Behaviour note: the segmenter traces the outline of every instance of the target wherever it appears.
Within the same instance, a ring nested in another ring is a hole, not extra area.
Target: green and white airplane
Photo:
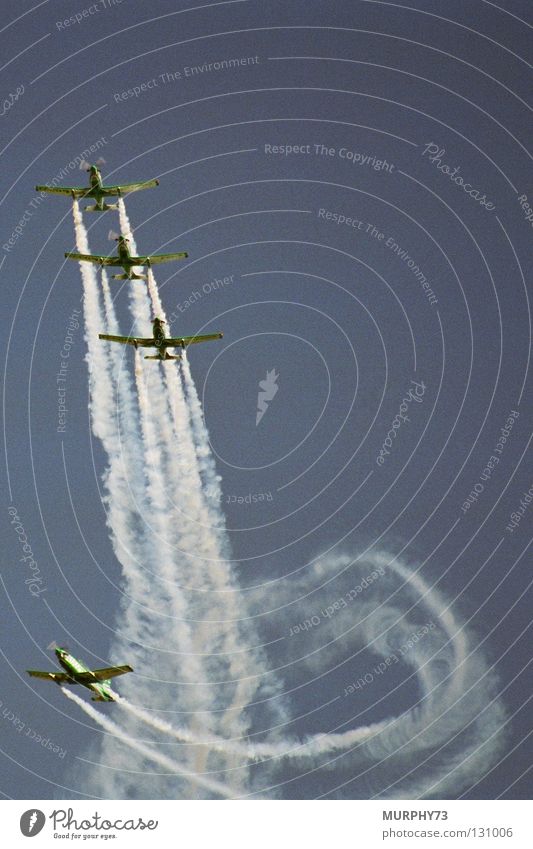
[[[124,270],[124,274],[111,275],[114,279],[129,280],[136,280],[141,279],[146,280],[146,275],[139,275],[134,272],[134,268],[138,266],[150,266],[155,264],[184,259],[188,258],[188,253],[184,252],[149,256],[132,256],[128,244],[129,240],[125,237],[121,235],[115,239],[118,243],[117,256],[113,257],[98,255],[93,255],[69,252],[65,253],[65,257],[73,260],[91,262],[103,266],[121,266]]]
[[[31,670],[26,670],[30,676],[56,682],[59,686],[81,684],[96,694],[92,696],[92,701],[100,701],[107,702],[115,700],[110,685],[110,678],[133,671],[132,667],[128,665],[110,667],[92,670],[74,657],[63,647],[56,647],[55,652],[59,663],[65,671],[63,672]]]
[[[104,186],[100,171],[96,165],[91,165],[86,169],[89,174],[89,187],[66,187],[36,186],[37,191],[68,195],[74,198],[90,198],[95,201],[95,205],[85,207],[85,211],[101,211],[114,210],[118,208],[118,204],[106,204],[106,198],[112,196],[120,197],[129,193],[158,186],[160,182],[156,179],[143,182],[111,186]]]
[[[177,360],[181,359],[181,355],[172,355],[167,352],[166,348],[179,348],[186,349],[189,345],[197,343],[217,340],[222,338],[223,334],[219,332],[212,334],[194,336],[166,337],[163,326],[166,322],[158,317],[153,320],[153,338],[131,337],[103,334],[99,334],[99,338],[102,340],[132,345],[136,348],[141,347],[154,347],[158,349],[157,355],[146,355],[144,359],[165,361],[170,360]]]

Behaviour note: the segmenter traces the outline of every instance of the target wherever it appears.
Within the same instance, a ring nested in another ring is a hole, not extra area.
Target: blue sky
[[[87,787],[66,777],[102,735],[55,691],[24,676],[26,667],[52,667],[46,646],[55,639],[92,664],[107,664],[121,598],[121,574],[107,531],[102,500],[103,449],[91,434],[83,325],[75,327],[82,306],[79,270],[62,256],[74,247],[70,201],[52,196],[36,200],[35,186],[60,177],[62,185],[84,184],[76,159],[93,146],[110,183],[159,178],[159,188],[131,196],[126,205],[142,253],[187,250],[187,262],[162,267],[157,279],[173,333],[224,332],[224,342],[197,347],[190,358],[222,484],[222,501],[237,574],[259,632],[266,641],[307,614],[296,599],[313,559],[329,550],[356,553],[368,547],[401,555],[449,600],[460,621],[467,619],[507,710],[510,730],[503,757],[463,791],[472,798],[527,798],[527,666],[529,502],[531,417],[530,348],[531,181],[528,64],[531,51],[531,11],[529,2],[426,2],[408,6],[375,2],[223,2],[203,5],[123,2],[111,4],[7,3],[4,10],[1,275],[4,354],[4,490],[1,736],[4,765],[1,792],[11,798],[83,797]],[[268,652],[271,667],[287,663],[300,689],[292,697],[295,734],[327,731],[354,716],[353,703],[329,703],[374,660],[350,661],[351,647],[339,618],[334,654],[326,646],[325,629],[312,637],[325,674],[318,678],[275,641]],[[406,710],[414,701],[395,673],[360,698],[378,719]],[[336,769],[288,772],[291,799],[334,793]],[[92,248],[107,254],[118,216],[85,216]],[[57,376],[68,334],[66,429],[58,431]],[[278,390],[256,426],[259,382],[275,368]],[[113,291],[122,331],[130,332],[126,286],[115,282]],[[379,794],[383,775],[346,787],[347,797]],[[32,595],[23,543],[30,546],[42,580]],[[260,614],[268,597],[286,613]],[[22,545],[8,508],[15,509],[25,535]],[[37,735],[66,751],[63,757],[36,741]],[[262,598],[252,588],[267,585]]]

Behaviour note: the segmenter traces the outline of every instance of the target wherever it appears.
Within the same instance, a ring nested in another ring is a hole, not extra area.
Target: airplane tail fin
[[[116,275],[112,275],[112,279],[121,280],[125,280],[129,279],[136,280],[145,280],[147,279],[145,275],[142,275],[132,274],[129,278],[127,274],[114,274]]]
[[[100,694],[92,696],[93,701],[105,702],[114,701],[110,691],[108,690],[105,696]],[[111,681],[108,679],[102,682],[102,684],[110,686]]]

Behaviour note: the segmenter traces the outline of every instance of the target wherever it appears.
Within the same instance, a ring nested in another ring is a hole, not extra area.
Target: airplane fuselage
[[[152,323],[153,327],[153,337],[155,341],[155,346],[158,352],[158,358],[162,360],[175,359],[176,357],[168,355],[167,351],[164,345],[164,341],[166,337],[164,326],[164,321],[158,318],[155,318]]]
[[[96,189],[102,189],[103,183],[100,171],[96,168],[91,168],[90,171],[90,178],[89,176],[91,188]]]
[[[65,649],[57,648],[55,651],[59,663],[72,680],[73,682],[80,683],[77,676],[81,673],[91,673],[90,668],[86,666],[80,661],[68,653]],[[104,701],[112,701],[114,700],[106,681],[102,682],[95,679],[95,681],[90,683],[83,682],[83,686],[95,693],[98,698]]]
[[[156,317],[153,321],[153,336],[156,342],[156,347],[161,348],[163,343],[166,338],[162,320]]]
[[[134,273],[134,262],[132,261],[131,254],[127,241],[122,235],[117,240],[118,244],[117,253],[123,269],[128,279],[144,279],[144,275],[138,275]]]
[[[105,200],[106,196],[103,190],[104,189],[102,177],[99,169],[92,165],[89,169],[89,181],[90,187],[85,196],[94,199],[95,203],[94,207],[86,207],[86,210],[93,211],[104,211],[118,208],[113,204],[107,204]]]

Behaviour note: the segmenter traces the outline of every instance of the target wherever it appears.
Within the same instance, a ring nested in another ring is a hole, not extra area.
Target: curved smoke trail
[[[345,730],[326,731],[300,739],[288,738],[272,743],[253,743],[219,738],[199,739],[185,728],[177,728],[120,699],[120,706],[160,732],[186,744],[201,744],[255,761],[270,761],[270,781],[274,761],[278,761],[278,774],[285,776],[303,758],[307,763],[306,769],[336,770],[330,795],[353,795],[356,786],[359,794],[392,798],[415,798],[453,796],[486,773],[504,748],[505,709],[496,696],[496,682],[476,644],[475,637],[452,612],[443,594],[431,587],[406,564],[384,553],[373,552],[356,561],[345,553],[320,560],[291,588],[299,601],[292,600],[286,591],[268,592],[269,607],[286,611],[269,613],[269,622],[278,617],[280,628],[287,636],[284,660],[293,687],[332,669],[344,654],[345,665],[355,669],[341,698],[359,699],[366,688],[379,687],[381,695],[373,696],[368,707],[360,710],[358,715],[385,710],[381,702],[391,703],[383,684],[391,669],[396,669],[392,695],[407,683],[416,696],[413,705],[397,715]],[[267,600],[259,590],[254,592],[253,607],[264,609]],[[292,624],[287,627],[287,609]],[[276,652],[279,664],[279,643]]]
[[[350,680],[337,690],[338,702],[331,717],[341,716],[340,727],[354,726],[352,704],[358,727],[320,734],[301,745],[298,754],[314,758],[314,767],[336,767],[330,793],[337,796],[358,794],[391,798],[415,798],[453,796],[476,780],[496,761],[504,746],[506,711],[496,696],[497,682],[477,644],[476,636],[451,609],[444,595],[430,585],[408,564],[382,551],[372,551],[356,559],[342,552],[317,560],[289,590],[268,591],[271,607],[278,610],[269,615],[269,627],[277,625],[287,638],[277,646],[277,661],[289,667],[292,686],[304,686],[309,680],[336,668],[346,670]],[[256,591],[254,603],[257,610],[265,610],[266,598]],[[384,716],[379,721],[364,725],[363,716]],[[279,753],[279,744],[275,750],[263,749],[262,754]],[[346,753],[329,759],[328,755],[342,750]],[[405,707],[398,712],[396,700]],[[287,627],[287,610],[291,621]]]

